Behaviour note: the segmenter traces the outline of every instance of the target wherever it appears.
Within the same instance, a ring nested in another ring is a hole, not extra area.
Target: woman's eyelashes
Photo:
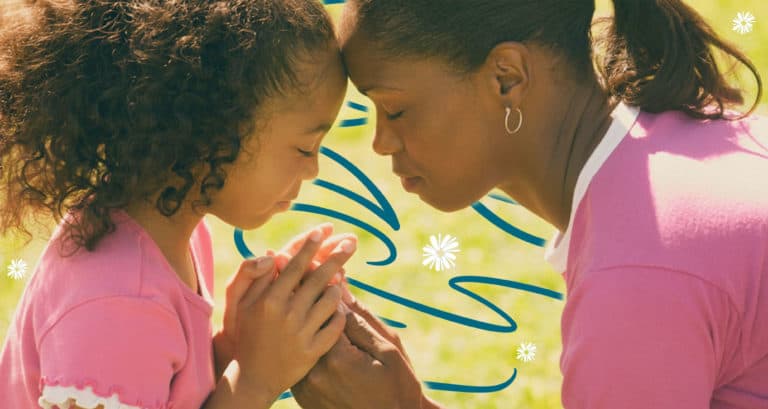
[[[402,116],[404,112],[405,111],[400,111],[394,114],[390,114],[386,113],[386,115],[387,119],[391,121],[396,120]]]
[[[312,157],[316,156],[316,154],[314,150],[306,151],[301,149],[297,149],[303,156],[308,157]]]
[[[380,103],[382,104],[377,104],[377,110],[384,114],[388,121],[393,121],[398,119],[403,116],[404,110],[397,111],[396,113],[389,113],[395,111],[391,106],[385,103]]]

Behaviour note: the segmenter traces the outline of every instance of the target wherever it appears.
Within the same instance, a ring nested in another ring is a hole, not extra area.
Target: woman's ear
[[[505,42],[497,45],[491,50],[483,66],[484,77],[487,79],[494,98],[498,98],[501,105],[509,107],[520,107],[530,83],[530,54],[528,49],[524,44],[517,42]]]

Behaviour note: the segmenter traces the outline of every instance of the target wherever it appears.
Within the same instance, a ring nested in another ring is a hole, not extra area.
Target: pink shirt
[[[59,243],[63,236],[61,223],[54,231],[21,297],[0,356],[0,371],[4,378],[0,388],[5,407],[19,409],[47,407],[77,398],[81,406],[98,402],[107,408],[198,409],[215,387],[213,361],[211,317],[213,306],[213,260],[211,238],[204,219],[195,229],[189,242],[202,296],[190,289],[172,269],[150,236],[124,210],[112,213],[117,229],[103,238],[92,253],[82,249],[67,259],[58,254]]]
[[[614,110],[612,126],[579,175],[568,228],[550,241],[545,256],[565,278],[568,296],[561,322],[563,350],[560,363],[563,376],[562,399],[565,409],[641,409],[768,408],[768,118],[753,116],[739,122],[695,120],[680,112],[648,113],[621,104]]]

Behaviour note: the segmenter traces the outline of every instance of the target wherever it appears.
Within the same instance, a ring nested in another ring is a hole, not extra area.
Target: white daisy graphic
[[[430,238],[430,245],[424,247],[423,261],[423,265],[429,265],[429,268],[435,269],[439,272],[450,267],[455,267],[455,263],[456,257],[454,253],[460,252],[458,242],[456,238],[450,235],[446,235],[438,234],[436,238],[433,234]]]
[[[522,361],[527,362],[534,360],[536,352],[537,347],[532,343],[521,343],[517,351],[517,359]]]
[[[749,12],[738,12],[737,17],[732,20],[733,24],[733,30],[743,35],[752,31],[753,24],[756,21],[754,16]]]
[[[16,259],[11,262],[8,266],[7,276],[13,278],[14,280],[18,280],[24,277],[27,269],[27,265],[25,261],[21,259]]]

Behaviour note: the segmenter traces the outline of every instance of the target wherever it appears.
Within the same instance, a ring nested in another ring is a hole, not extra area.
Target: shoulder
[[[738,121],[692,119],[679,111],[654,114],[642,112],[634,128],[603,166],[590,184],[576,219],[574,232],[578,248],[579,270],[593,270],[621,264],[655,265],[676,270],[696,272],[702,277],[727,287],[740,277],[756,273],[753,266],[768,256],[768,250],[761,244],[768,240],[768,183],[764,177],[768,172],[768,144],[762,145],[761,140],[768,142],[768,128],[764,117],[751,117]]]
[[[156,258],[148,238],[130,223],[116,220],[116,230],[103,237],[93,252],[82,249],[68,256],[62,250],[62,228],[57,228],[41,256],[35,273],[29,283],[29,296],[33,303],[34,322],[38,333],[45,331],[67,311],[74,308],[108,300],[145,300],[170,311],[174,310],[171,297],[178,292],[178,286],[172,273],[164,270],[168,268]]]

